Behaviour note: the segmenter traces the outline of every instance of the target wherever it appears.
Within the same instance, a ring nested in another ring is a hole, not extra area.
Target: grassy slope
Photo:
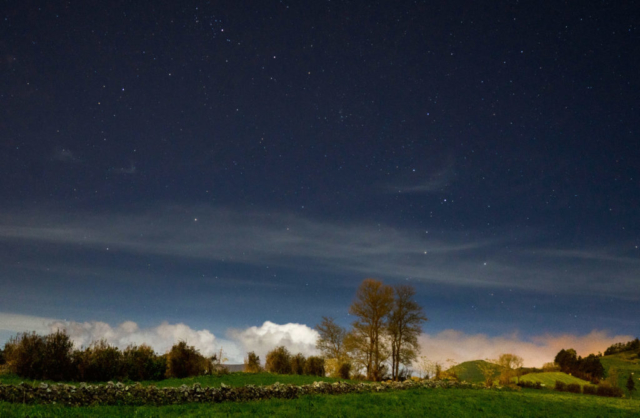
[[[520,377],[520,379],[524,381],[539,382],[543,384],[547,388],[553,388],[556,381],[560,381],[567,384],[576,383],[582,386],[587,385],[591,385],[591,383],[570,375],[560,372],[545,372],[543,373],[531,373]]]
[[[131,417],[180,417],[280,416],[349,417],[400,417],[411,416],[466,417],[489,416],[494,417],[545,417],[554,416],[591,418],[607,416],[624,417],[640,417],[640,400],[617,399],[534,390],[524,390],[520,392],[508,392],[493,390],[417,389],[398,392],[328,396],[308,396],[293,400],[275,400],[239,403],[205,404],[192,404],[162,407],[126,407],[110,406],[71,408],[52,405],[33,406],[17,404],[0,403],[0,417],[7,417]]]
[[[167,379],[160,381],[150,381],[140,382],[145,386],[150,385],[154,385],[158,387],[178,387],[185,384],[190,386],[197,382],[204,386],[218,387],[223,383],[229,386],[242,386],[250,384],[255,385],[270,385],[276,382],[284,384],[293,384],[297,385],[310,384],[316,381],[334,382],[343,380],[326,377],[289,375],[279,375],[267,373],[247,373],[237,372],[226,375],[218,376],[202,376],[190,378],[178,379]],[[25,380],[15,375],[0,375],[0,383],[5,384],[19,384]],[[28,383],[39,384],[41,381],[25,381]],[[77,384],[77,382],[67,382],[70,384]]]
[[[500,366],[489,363],[483,360],[477,360],[473,361],[469,361],[461,363],[447,370],[455,372],[459,379],[459,380],[464,381],[475,383],[481,383],[485,381],[485,378],[481,371],[479,366],[484,365],[488,365],[495,370],[494,377],[497,377],[500,373]]]
[[[631,373],[634,373],[636,392],[631,396],[640,397],[640,376],[640,360],[635,352],[623,352],[614,355],[604,356],[600,359],[602,364],[606,371],[607,376],[611,368],[615,368],[619,370],[618,380],[618,384],[625,392],[628,396],[629,394],[626,388],[626,384],[628,377]]]

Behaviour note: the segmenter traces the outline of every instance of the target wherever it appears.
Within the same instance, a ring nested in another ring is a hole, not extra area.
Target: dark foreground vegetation
[[[19,334],[6,343],[1,359],[0,366],[21,378],[33,380],[91,382],[122,381],[158,381],[166,379],[191,377],[205,375],[220,375],[228,373],[222,362],[223,352],[210,357],[205,357],[196,349],[183,341],[176,344],[165,354],[159,355],[147,345],[131,345],[122,351],[103,340],[98,341],[83,349],[74,349],[73,344],[68,335],[61,330],[47,335],[39,335],[34,332]],[[265,369],[271,373],[321,376],[325,376],[324,359],[319,357],[311,356],[307,358],[301,354],[293,355],[282,345],[267,354]],[[259,372],[263,370],[258,356],[251,351],[245,360],[245,372]]]

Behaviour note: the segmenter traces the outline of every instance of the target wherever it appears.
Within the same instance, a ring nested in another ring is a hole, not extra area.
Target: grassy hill
[[[520,377],[520,380],[524,381],[535,382],[539,382],[547,388],[553,389],[556,381],[560,381],[569,384],[575,383],[582,386],[587,385],[591,385],[591,383],[587,381],[578,378],[561,372],[545,372],[541,373],[531,373]]]
[[[636,353],[628,351],[601,357],[600,360],[606,372],[606,377],[610,376],[612,369],[616,369],[618,372],[618,384],[625,392],[628,397],[629,394],[626,388],[626,383],[628,378],[631,373],[634,373],[634,379],[636,387],[636,392],[632,396],[640,398],[640,371],[640,359]]]
[[[501,367],[483,360],[476,360],[474,361],[469,361],[461,363],[447,370],[447,372],[454,372],[458,376],[459,380],[474,383],[481,383],[485,381],[485,377],[480,368],[486,366],[494,369],[494,378],[500,375]]]

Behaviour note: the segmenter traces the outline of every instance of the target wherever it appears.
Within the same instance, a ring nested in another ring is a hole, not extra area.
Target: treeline
[[[409,367],[417,357],[419,350],[418,337],[421,331],[421,324],[427,320],[422,308],[414,299],[416,289],[407,285],[388,286],[377,280],[365,279],[358,288],[355,299],[349,309],[349,314],[356,319],[349,330],[338,325],[333,318],[323,317],[322,322],[316,326],[319,336],[316,346],[325,358],[325,367],[329,375],[335,377],[364,379],[378,381],[389,379],[402,380],[409,376]]]
[[[159,355],[147,345],[130,345],[123,350],[108,344],[105,340],[98,341],[83,349],[75,349],[68,335],[63,330],[43,336],[34,333],[22,333],[12,338],[4,345],[3,356],[9,370],[21,377],[36,380],[99,382],[112,380],[127,381],[161,380],[170,377],[180,378],[215,373],[223,373],[227,370],[221,366],[218,356],[206,358],[196,349],[183,341],[174,345],[168,353]]]
[[[604,355],[610,355],[628,351],[637,352],[640,357],[640,341],[637,337],[635,340],[629,341],[625,343],[616,343],[612,345],[605,350]]]
[[[595,384],[599,383],[600,380],[604,378],[605,370],[600,361],[600,356],[592,354],[584,358],[577,356],[575,349],[562,349],[556,356],[554,360],[562,372],[572,375],[581,379],[589,381]]]
[[[325,363],[323,358],[316,356],[311,356],[307,358],[301,353],[292,355],[285,346],[279,346],[267,353],[264,369],[268,372],[278,374],[310,375],[317,376],[325,376]],[[249,352],[244,362],[244,372],[256,373],[262,371],[260,363],[260,358],[253,352]]]

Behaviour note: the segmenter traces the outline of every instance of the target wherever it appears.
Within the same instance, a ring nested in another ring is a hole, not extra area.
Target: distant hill
[[[539,382],[547,388],[551,389],[555,387],[555,382],[560,381],[569,384],[576,383],[582,386],[587,385],[591,385],[591,383],[587,381],[578,378],[567,374],[562,372],[545,372],[541,373],[532,373],[521,376],[520,381]]]
[[[636,388],[635,396],[640,396],[640,374],[640,359],[637,352],[624,351],[616,354],[604,356],[599,359],[605,370],[605,376],[609,378],[612,369],[616,369],[618,373],[618,386],[622,388],[628,396],[626,384],[628,378],[631,373],[634,373],[634,376]]]
[[[493,378],[499,376],[501,371],[501,367],[483,360],[475,360],[461,363],[448,369],[447,372],[453,372],[457,375],[459,380],[474,383],[482,383],[486,380],[480,368],[485,365],[495,370]]]

